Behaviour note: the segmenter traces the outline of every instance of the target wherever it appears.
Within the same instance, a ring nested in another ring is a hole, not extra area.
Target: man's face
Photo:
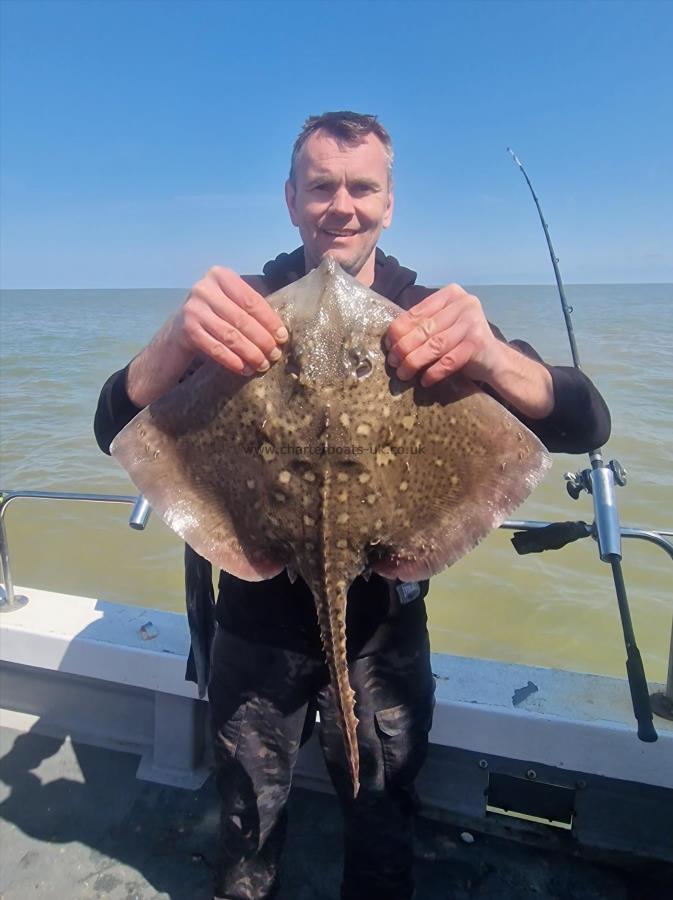
[[[301,149],[296,161],[294,183],[288,180],[285,187],[286,199],[292,223],[298,227],[304,245],[307,270],[318,265],[326,254],[332,255],[353,277],[359,275],[364,268],[373,278],[374,252],[382,229],[388,227],[392,218],[393,203],[384,148],[379,139],[370,133],[357,145],[340,144],[321,130],[311,135]]]

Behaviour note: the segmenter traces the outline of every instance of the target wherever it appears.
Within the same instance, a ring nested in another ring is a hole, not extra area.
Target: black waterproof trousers
[[[273,897],[278,888],[280,858],[285,836],[286,820],[285,806],[300,745],[310,734],[317,708],[320,713],[320,740],[330,776],[340,801],[345,821],[342,900],[408,900],[412,895],[412,828],[416,803],[413,782],[425,758],[434,702],[434,687],[427,634],[412,646],[388,648],[349,663],[350,681],[356,695],[362,788],[354,800],[325,663],[312,656],[248,641],[219,628],[215,640],[209,694],[215,752],[217,786],[221,799],[221,841],[215,895],[230,900],[262,900]]]

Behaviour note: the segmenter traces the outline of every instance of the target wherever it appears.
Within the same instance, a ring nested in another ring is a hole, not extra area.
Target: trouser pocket
[[[414,704],[406,703],[375,711],[376,730],[381,743],[386,785],[388,789],[405,788],[413,783],[427,755],[428,736],[432,721],[432,714],[434,706],[434,693]]]

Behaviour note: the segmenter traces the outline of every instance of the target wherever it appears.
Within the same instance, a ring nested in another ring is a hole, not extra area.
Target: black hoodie
[[[216,614],[219,625],[244,638],[321,656],[322,652],[313,600],[310,591],[300,577],[292,585],[285,572],[268,581],[251,583],[221,572]],[[422,582],[417,589],[400,588],[373,574],[368,581],[358,577],[349,591],[347,613],[348,654],[351,658],[371,653],[374,649],[394,641],[400,644],[418,641],[425,630],[426,618],[424,599],[429,582]],[[551,451],[577,453],[598,447],[606,442],[610,431],[610,416],[603,399],[587,377],[572,367],[547,366],[528,343],[514,340],[511,345],[527,356],[541,362],[551,374],[555,395],[555,408],[546,419],[533,420],[511,411],[536,434]],[[126,394],[126,368],[112,374],[102,389],[94,424],[97,441],[102,450],[109,453],[109,445],[114,437],[138,411]],[[405,309],[411,308],[435,290],[415,284],[416,273],[399,265],[397,260],[376,249],[373,290]],[[263,274],[272,292],[305,275],[304,251],[301,247],[289,254],[284,253],[264,265]],[[201,687],[207,674],[202,667],[207,665],[210,630],[203,626],[210,605],[197,616],[188,577],[188,611]],[[497,328],[490,326],[500,340],[506,340]],[[485,389],[503,403],[495,391],[484,385]],[[194,571],[193,559],[186,572]]]

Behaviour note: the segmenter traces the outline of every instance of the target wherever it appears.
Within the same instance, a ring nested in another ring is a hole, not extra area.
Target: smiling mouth
[[[356,231],[332,230],[327,229],[321,229],[324,233],[332,237],[349,237],[359,233]]]

